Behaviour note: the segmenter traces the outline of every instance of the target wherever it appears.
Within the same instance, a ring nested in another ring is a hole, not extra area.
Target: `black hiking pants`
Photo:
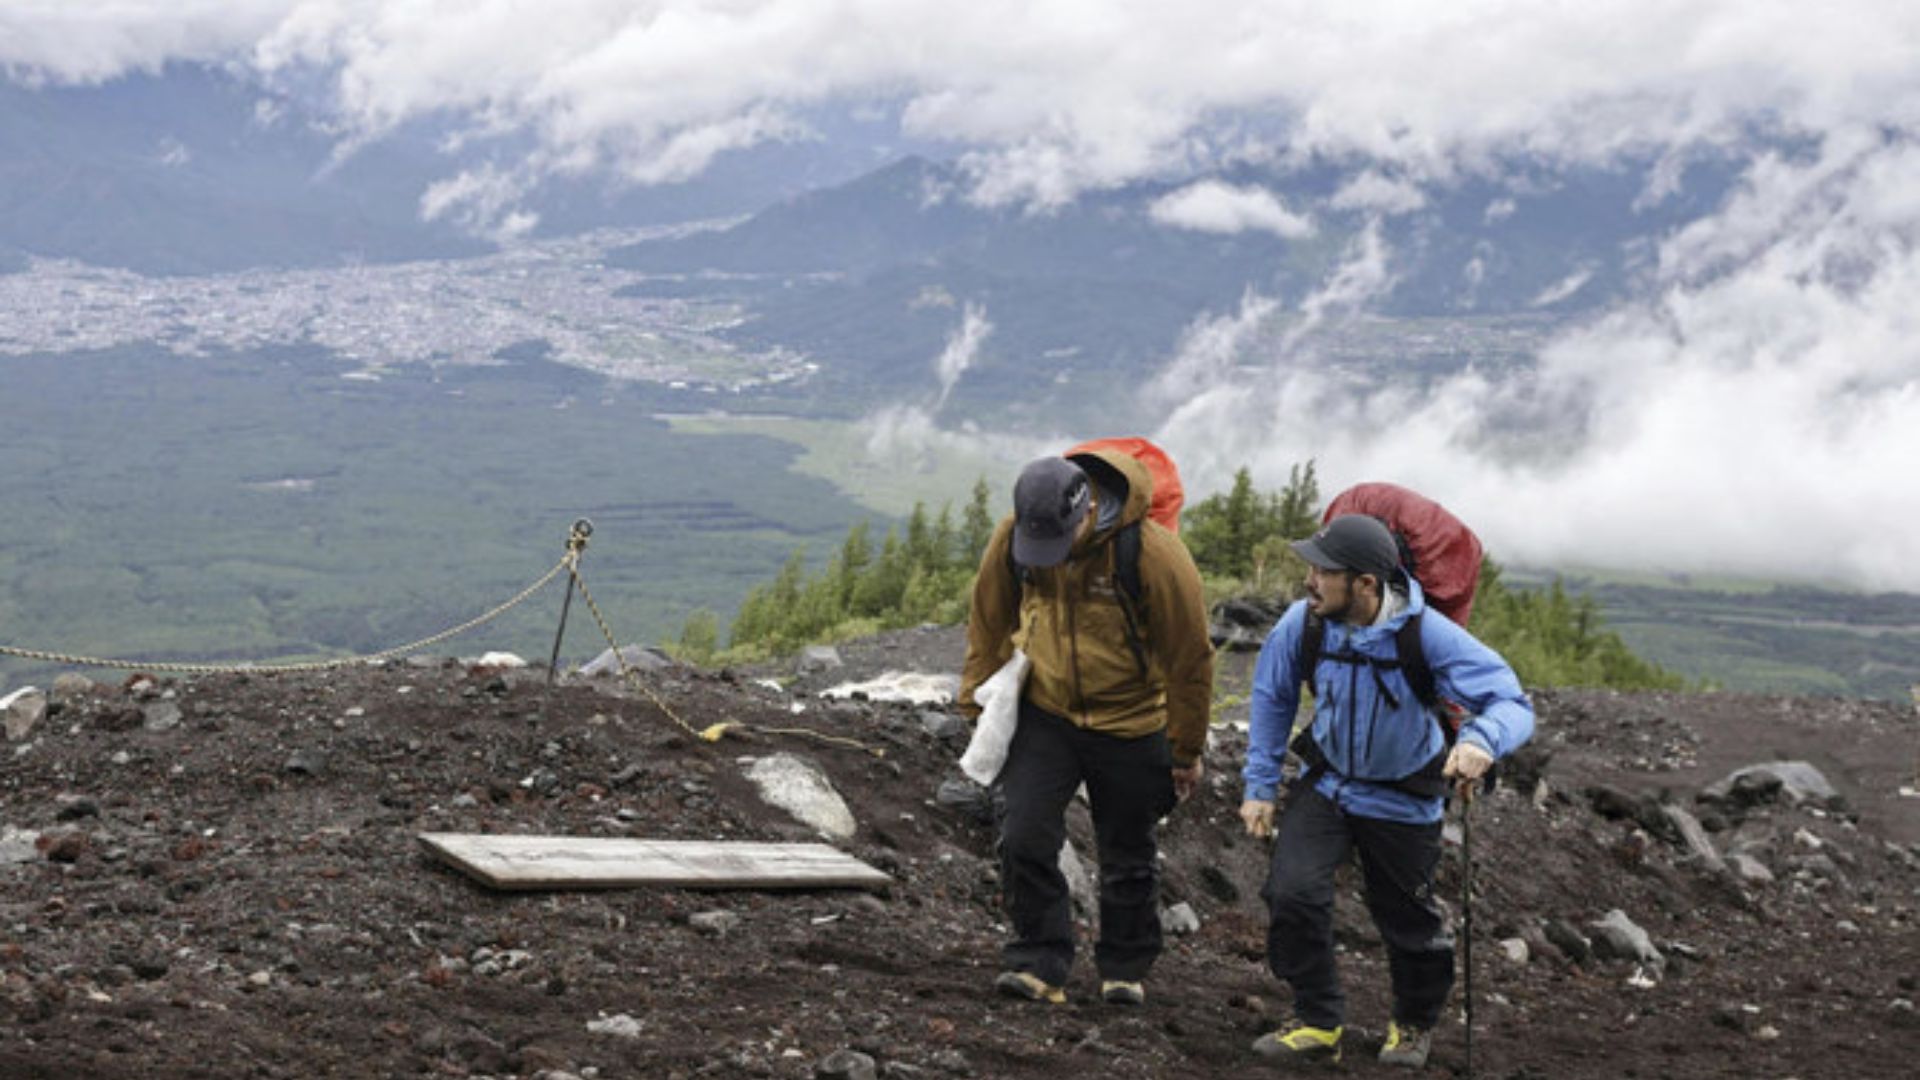
[[[1444,916],[1432,893],[1433,876],[1440,854],[1441,823],[1421,826],[1345,814],[1309,784],[1294,783],[1280,818],[1270,875],[1263,894],[1269,905],[1268,961],[1274,974],[1293,988],[1296,1018],[1314,1027],[1335,1028],[1344,1022],[1345,999],[1335,964],[1332,924],[1335,871],[1357,850],[1367,906],[1387,947],[1393,991],[1393,1019],[1404,1025],[1431,1028],[1438,1021],[1454,980],[1454,947]]]
[[[1065,984],[1075,954],[1070,889],[1059,865],[1068,806],[1083,781],[1087,788],[1097,844],[1100,921],[1094,960],[1102,980],[1143,980],[1161,949],[1155,831],[1157,821],[1175,806],[1170,747],[1164,732],[1128,739],[1083,729],[1022,700],[1018,725],[999,782],[1003,801],[1000,844],[1003,896],[1013,935],[1003,952],[1008,969],[1028,971],[1054,986]]]

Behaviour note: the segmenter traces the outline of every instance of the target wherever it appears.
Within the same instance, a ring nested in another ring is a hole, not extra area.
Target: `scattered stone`
[[[587,1022],[586,1028],[589,1033],[608,1035],[621,1038],[636,1039],[642,1034],[642,1022],[627,1014],[623,1013]]]
[[[932,1064],[948,1072],[960,1075],[965,1075],[973,1073],[973,1067],[964,1054],[957,1050],[947,1049],[936,1052],[930,1059]]]
[[[1224,599],[1212,608],[1209,633],[1212,643],[1218,648],[1230,651],[1253,651],[1261,647],[1267,636],[1284,612],[1284,606],[1255,597]]]
[[[283,767],[286,772],[297,775],[317,775],[321,770],[324,761],[317,753],[303,749],[292,752]]]
[[[940,740],[964,744],[970,737],[973,728],[964,718],[950,713],[927,709],[919,714],[920,723],[927,734]]]
[[[1507,959],[1514,964],[1523,965],[1529,961],[1530,953],[1528,944],[1519,937],[1500,940],[1499,945]]]
[[[1616,908],[1609,911],[1603,919],[1588,924],[1595,934],[1592,942],[1595,955],[1603,959],[1616,959],[1638,961],[1658,970],[1664,969],[1665,959],[1652,942],[1647,932],[1636,924],[1622,911]]]
[[[0,866],[14,865],[29,862],[35,859],[38,853],[37,843],[41,834],[31,830],[17,830],[10,825],[0,829]]]
[[[53,696],[57,699],[68,699],[88,695],[96,689],[96,685],[91,679],[77,673],[68,672],[57,676],[52,685]]]
[[[64,822],[100,816],[99,805],[93,800],[84,796],[74,795],[61,795],[56,798],[56,820]]]
[[[1062,843],[1058,861],[1061,870],[1066,879],[1074,905],[1081,913],[1090,913],[1097,910],[1098,898],[1097,888],[1094,877],[1078,854],[1070,839]]]
[[[1586,964],[1593,956],[1593,943],[1565,920],[1554,919],[1548,922],[1543,929],[1546,939],[1570,960],[1577,964]]]
[[[1775,875],[1764,863],[1754,856],[1745,852],[1738,852],[1727,857],[1727,862],[1734,873],[1741,881],[1752,884],[1767,884],[1775,881]]]
[[[1660,809],[1673,830],[1677,831],[1690,855],[1709,871],[1717,874],[1726,872],[1726,862],[1716,850],[1700,821],[1687,811],[1675,805],[1662,805]]]
[[[182,712],[178,705],[171,701],[163,700],[146,704],[142,709],[143,719],[142,728],[150,732],[166,732],[178,727],[182,719]]]
[[[796,660],[795,669],[797,674],[804,676],[837,669],[844,667],[844,662],[839,652],[835,647],[826,645],[813,645],[803,649]]]
[[[29,686],[14,692],[0,699],[0,720],[10,741],[21,741],[45,718],[47,711],[47,698],[36,688]]]
[[[816,1064],[814,1071],[816,1077],[838,1080],[878,1080],[878,1072],[875,1060],[868,1055],[851,1049],[841,1049],[829,1055]]]
[[[1780,1036],[1779,1030],[1772,1025],[1768,1024],[1762,1026],[1753,1032],[1753,1037],[1760,1041],[1770,1041],[1777,1040]]]
[[[91,848],[91,842],[88,834],[78,831],[41,834],[36,841],[36,846],[48,861],[68,864],[76,862]]]
[[[688,917],[689,925],[700,932],[721,938],[740,925],[741,918],[737,913],[723,909],[696,913]]]
[[[1184,901],[1173,905],[1162,913],[1161,920],[1164,931],[1175,936],[1183,936],[1196,933],[1201,929],[1201,921],[1190,905]]]
[[[959,811],[983,823],[991,822],[993,814],[990,793],[988,789],[964,777],[944,780],[936,791],[935,800],[937,805]]]
[[[483,668],[508,669],[524,668],[528,666],[528,662],[516,654],[504,651],[490,651],[481,655],[471,666]]]
[[[755,759],[747,770],[747,777],[756,785],[762,798],[770,804],[784,810],[803,823],[834,839],[849,840],[856,832],[857,824],[848,806],[823,772],[810,762],[791,754],[783,753]]]

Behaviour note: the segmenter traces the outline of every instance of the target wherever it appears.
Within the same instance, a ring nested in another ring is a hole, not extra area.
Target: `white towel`
[[[1018,707],[1025,679],[1030,669],[1030,660],[1024,652],[1016,649],[1011,659],[992,676],[975,689],[973,697],[982,710],[967,748],[960,760],[960,767],[967,776],[982,785],[990,784],[1003,768],[1018,719]]]

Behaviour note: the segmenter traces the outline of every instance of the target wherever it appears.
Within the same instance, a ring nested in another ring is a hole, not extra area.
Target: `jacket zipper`
[[[1088,718],[1077,646],[1077,620],[1075,616],[1075,605],[1067,601],[1067,575],[1064,570],[1059,576],[1059,593],[1055,600],[1065,609],[1068,632],[1069,653],[1073,672],[1074,694],[1073,711],[1078,713],[1076,723],[1082,727],[1088,727]]]

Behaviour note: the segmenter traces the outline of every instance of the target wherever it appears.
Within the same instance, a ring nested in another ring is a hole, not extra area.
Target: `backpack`
[[[1323,523],[1343,514],[1366,513],[1385,522],[1400,548],[1402,567],[1419,582],[1429,605],[1463,627],[1470,615],[1484,550],[1476,535],[1445,508],[1409,489],[1388,483],[1364,483],[1345,490],[1328,503]],[[1309,611],[1294,661],[1303,683],[1311,689],[1312,675],[1321,661],[1366,665],[1378,681],[1380,669],[1400,669],[1415,697],[1440,727],[1444,740],[1441,754],[1413,775],[1389,784],[1420,797],[1444,796],[1448,790],[1440,771],[1466,717],[1464,706],[1442,699],[1421,638],[1423,612],[1410,615],[1395,632],[1395,659],[1370,658],[1349,649],[1330,654],[1325,651],[1325,621]],[[1326,762],[1304,728],[1289,747],[1313,772],[1324,770]],[[1382,682],[1377,685],[1392,705],[1399,705]],[[1494,786],[1496,772],[1487,773],[1487,788]]]
[[[1118,452],[1140,461],[1150,474],[1152,489],[1148,518],[1177,534],[1184,493],[1176,466],[1166,452],[1150,441],[1139,437],[1119,437],[1085,441],[1061,455],[1070,458],[1099,451]],[[1144,617],[1143,592],[1139,568],[1141,545],[1141,523],[1135,520],[1116,531],[1109,541],[1113,548],[1116,583],[1129,646],[1142,679],[1149,673],[1140,625]],[[1007,564],[1017,591],[1024,587],[1028,573],[1014,561],[1010,544],[1007,551]]]

